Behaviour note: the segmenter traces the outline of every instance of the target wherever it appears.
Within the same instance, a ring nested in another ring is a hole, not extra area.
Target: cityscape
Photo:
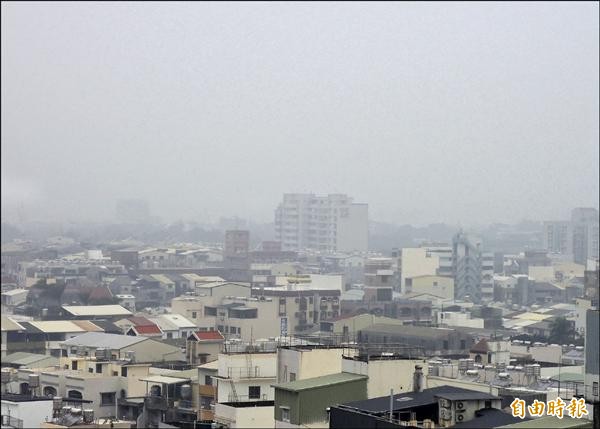
[[[600,286],[598,2],[374,2],[119,2],[2,2],[1,429],[276,428],[600,428]]]

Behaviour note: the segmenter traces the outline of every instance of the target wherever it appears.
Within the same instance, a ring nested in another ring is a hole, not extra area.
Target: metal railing
[[[261,378],[260,366],[245,366],[243,367],[228,367],[227,372],[228,378],[232,379],[255,378]]]
[[[14,417],[9,415],[1,415],[1,421],[2,427],[10,427],[20,429],[24,428],[23,427],[23,420]]]
[[[262,394],[257,397],[257,396],[253,395],[252,397],[249,395],[235,395],[231,393],[229,393],[228,398],[228,402],[243,402],[260,401],[267,400],[267,394]]]

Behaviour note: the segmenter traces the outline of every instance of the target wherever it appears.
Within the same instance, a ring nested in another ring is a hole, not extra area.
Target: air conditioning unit
[[[441,407],[450,408],[451,404],[449,400],[441,398],[439,402],[439,403]]]
[[[456,415],[456,422],[459,423],[463,421],[464,421],[465,416],[463,414],[460,414]]]
[[[455,406],[458,411],[464,410],[465,406],[465,403],[461,401],[457,401]]]

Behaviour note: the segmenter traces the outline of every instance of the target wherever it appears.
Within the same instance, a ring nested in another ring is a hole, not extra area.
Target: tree
[[[571,322],[564,317],[558,317],[552,321],[550,325],[551,332],[549,337],[549,341],[553,343],[562,344],[569,344],[574,342],[575,340],[576,333]]]

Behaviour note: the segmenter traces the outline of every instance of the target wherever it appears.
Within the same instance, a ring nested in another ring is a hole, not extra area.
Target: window
[[[50,386],[46,386],[45,388],[44,386],[43,392],[44,396],[49,397],[53,397],[57,395],[57,391],[54,387]]]
[[[290,372],[290,377],[289,375],[290,381],[291,382],[296,380],[296,373],[292,372]]]
[[[102,373],[102,364],[96,364],[96,373]]]
[[[112,375],[114,376],[118,376],[119,375],[118,371],[112,371]]]
[[[593,396],[598,396],[599,394],[599,383],[597,382],[593,382]]]
[[[197,312],[193,311],[195,312],[192,312],[192,318],[195,318],[193,319],[197,318]]]
[[[460,344],[461,350],[467,349],[466,348],[466,340],[460,340]]]
[[[187,336],[187,331],[182,331],[181,333],[181,337],[184,338],[188,337]]]
[[[108,392],[104,393],[101,393],[101,401],[100,405],[103,406],[115,405],[116,399],[116,392]]]
[[[288,423],[290,422],[289,409],[287,408],[281,407],[281,418],[283,422],[287,422]]]
[[[491,400],[486,400],[485,403],[485,408],[488,409],[492,408],[492,405]]]
[[[127,377],[127,372],[128,368],[126,367],[121,367],[121,376],[123,377]]]
[[[75,360],[71,362],[71,369],[73,370],[77,370],[78,368],[78,361]]]
[[[260,390],[260,386],[250,386],[249,385],[248,392],[249,399],[260,399],[261,395]]]
[[[443,348],[444,350],[448,350],[449,348],[449,344],[447,340],[444,340],[443,343]]]
[[[205,385],[211,386],[213,384],[212,377],[209,375],[205,375]]]
[[[167,335],[167,339],[172,339],[173,337],[173,336],[172,332],[168,332]]]
[[[93,373],[93,368],[89,367],[91,368],[88,368],[88,372],[91,373]]]

